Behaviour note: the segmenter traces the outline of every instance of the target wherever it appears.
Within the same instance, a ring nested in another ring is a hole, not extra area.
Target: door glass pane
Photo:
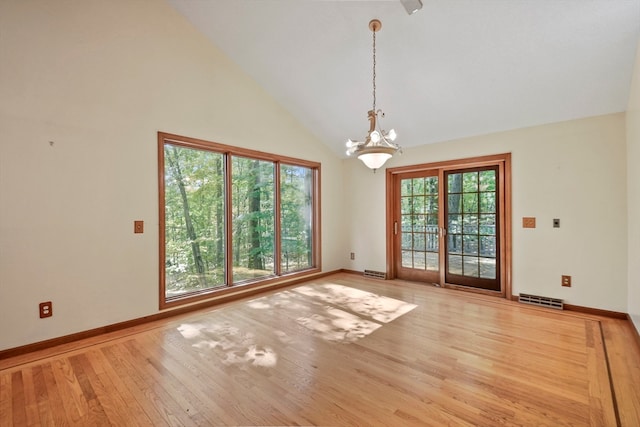
[[[413,268],[413,252],[410,250],[403,250],[402,253],[402,266],[406,268]]]
[[[464,234],[463,237],[463,253],[466,255],[478,255],[478,236],[474,235],[468,235]]]
[[[313,209],[312,202],[313,169],[305,167],[281,164],[280,174],[281,256],[280,265],[282,273],[288,273],[313,267],[312,216]]]
[[[426,269],[427,266],[426,261],[426,252],[420,251],[414,251],[413,255],[413,259],[414,263],[413,268],[418,269],[422,269],[422,270]]]
[[[438,193],[438,177],[433,176],[435,177],[428,177],[424,178],[425,184],[425,193],[428,194],[437,195]]]
[[[435,195],[430,195],[425,197],[426,207],[425,212],[435,214],[437,218],[438,208],[438,196],[437,194]]]
[[[451,213],[448,217],[448,233],[451,234],[461,234],[462,232],[462,215],[451,215]]]
[[[448,210],[450,214],[457,213],[462,213],[462,194],[450,194],[448,197]]]
[[[401,237],[401,241],[402,249],[405,249],[410,251],[413,247],[413,234],[410,232],[403,232]]]
[[[478,213],[478,193],[467,193],[463,195],[463,213]]]
[[[425,211],[425,197],[423,196],[414,196],[413,199],[413,207],[412,211],[414,214],[418,214],[426,212]]]
[[[480,277],[488,279],[496,279],[496,258],[487,258],[479,257],[480,267]]]
[[[480,212],[486,212],[491,213],[496,211],[495,200],[495,193],[488,193],[480,193]]]
[[[413,228],[412,221],[412,216],[410,215],[404,215],[402,216],[401,217],[401,226],[402,238],[406,235],[403,233],[412,231],[412,226]]]
[[[470,277],[479,277],[478,257],[463,256],[463,275]]]
[[[413,236],[413,250],[416,251],[425,251],[426,247],[426,244],[425,233],[414,233]]]
[[[404,195],[411,195],[412,193],[412,181],[410,180],[402,180],[400,184],[401,188],[401,193]]]
[[[188,293],[224,286],[224,263],[225,251],[224,232],[225,228],[224,209],[225,194],[224,189],[223,154],[167,144],[164,147],[165,247],[165,299]]]
[[[412,228],[413,232],[422,233],[426,231],[425,221],[426,221],[425,215],[415,215],[411,218],[413,218],[413,226]]]
[[[478,234],[478,215],[472,214],[468,215],[464,215],[464,217],[462,229],[462,233],[467,235],[471,234],[476,235]]]
[[[492,257],[496,258],[496,240],[495,236],[480,236],[479,244],[480,254],[482,256]]]
[[[463,192],[468,193],[478,193],[478,172],[468,172],[463,174]]]
[[[439,254],[436,252],[428,252],[426,253],[427,259],[427,268],[430,270],[436,270],[436,272],[439,268]]]
[[[449,272],[453,274],[462,275],[463,271],[462,270],[462,256],[454,255],[448,255],[448,264]]]
[[[415,195],[424,195],[425,193],[425,185],[424,178],[416,178],[411,180],[412,194]]]
[[[451,254],[461,254],[462,252],[462,235],[458,234],[456,235],[452,234],[448,234],[448,252]]]
[[[409,197],[402,197],[401,200],[401,211],[405,213],[411,213],[412,211],[412,200],[411,196],[407,196]]]
[[[427,226],[429,231],[426,235],[426,250],[430,252],[438,252],[439,248],[439,235],[437,226]]]
[[[401,232],[400,241],[402,252],[402,267],[423,270],[437,271],[439,267],[438,260],[439,242],[438,207],[438,177],[420,177],[414,178],[402,179],[400,185],[400,211]]]
[[[232,218],[233,232],[232,237],[233,251],[233,283],[274,274],[274,162],[234,156],[232,160]]]
[[[480,214],[479,217],[479,233],[485,235],[496,235],[495,228],[495,218],[496,218],[495,214]]]
[[[449,194],[456,193],[461,193],[462,191],[462,174],[458,173],[454,174],[449,174],[448,177],[448,182]]]
[[[479,178],[480,182],[479,186],[479,190],[485,192],[485,191],[490,192],[496,192],[496,178],[494,170],[483,171],[479,172]]]

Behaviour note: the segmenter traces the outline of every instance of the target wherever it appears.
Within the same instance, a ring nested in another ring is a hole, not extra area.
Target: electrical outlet
[[[351,260],[355,260],[355,253],[353,252],[350,253],[350,258]]]
[[[571,287],[571,276],[566,275],[562,275],[562,279],[561,282],[563,287]]]
[[[43,302],[39,304],[39,317],[42,318],[51,317],[53,313],[52,312],[52,303],[53,302],[49,301],[47,302]]]

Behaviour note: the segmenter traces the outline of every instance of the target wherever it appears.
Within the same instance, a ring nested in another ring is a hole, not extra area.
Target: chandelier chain
[[[374,29],[373,34],[373,110],[375,113],[376,109],[376,32]]]

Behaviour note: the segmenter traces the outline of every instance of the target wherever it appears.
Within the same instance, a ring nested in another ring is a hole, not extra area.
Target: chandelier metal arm
[[[374,111],[376,110],[369,110],[368,113],[368,118],[370,123],[369,134],[375,130],[377,121],[376,122],[377,113]]]

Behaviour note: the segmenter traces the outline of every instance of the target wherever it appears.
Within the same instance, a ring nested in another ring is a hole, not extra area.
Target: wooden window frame
[[[237,147],[209,141],[162,132],[158,132],[159,235],[159,308],[162,310],[238,292],[239,288],[243,291],[254,288],[274,286],[284,281],[320,272],[321,268],[321,222],[320,189],[321,167],[320,163],[249,149]],[[254,279],[250,279],[232,283],[232,259],[229,255],[231,250],[232,223],[230,219],[231,191],[225,191],[225,275],[224,286],[194,292],[167,300],[166,293],[165,261],[166,257],[165,238],[165,214],[164,149],[165,143],[182,147],[219,153],[223,155],[224,169],[224,184],[226,189],[231,189],[231,160],[234,156],[274,162],[274,194],[276,194],[274,206],[275,235],[274,250],[274,274]],[[280,164],[304,167],[312,169],[312,267],[301,270],[287,273],[281,273],[280,260],[281,239],[280,232]]]
[[[511,170],[511,153],[504,153],[495,155],[481,156],[462,159],[419,164],[386,169],[386,266],[388,278],[392,279],[396,278],[394,243],[394,209],[393,202],[396,196],[393,183],[395,175],[403,173],[420,172],[430,170],[437,170],[441,182],[446,171],[487,166],[499,166],[500,170],[498,186],[503,189],[504,197],[499,197],[499,208],[505,231],[500,236],[500,244],[502,248],[499,259],[501,264],[500,291],[488,291],[458,286],[445,283],[444,277],[443,260],[440,260],[441,264],[440,272],[441,276],[440,282],[443,286],[463,289],[468,291],[493,295],[498,295],[504,298],[513,299],[512,292],[512,197]],[[445,224],[444,209],[439,209],[439,224]]]

